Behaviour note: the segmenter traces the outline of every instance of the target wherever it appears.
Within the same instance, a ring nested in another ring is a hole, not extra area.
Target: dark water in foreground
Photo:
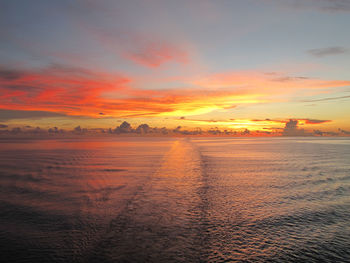
[[[115,138],[117,139],[90,140],[0,141],[0,262],[236,262],[350,262],[350,139],[298,138],[246,138],[242,139],[212,138],[179,139],[175,138]]]

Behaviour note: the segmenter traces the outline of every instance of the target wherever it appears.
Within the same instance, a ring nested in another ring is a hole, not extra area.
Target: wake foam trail
[[[159,168],[149,179],[147,183],[140,189],[121,214],[111,222],[110,226],[104,237],[89,254],[86,262],[161,262],[198,261],[202,254],[204,229],[203,224],[203,194],[205,194],[205,187],[203,183],[203,166],[200,154],[195,145],[189,139],[181,139],[174,142],[170,150],[165,155]]]

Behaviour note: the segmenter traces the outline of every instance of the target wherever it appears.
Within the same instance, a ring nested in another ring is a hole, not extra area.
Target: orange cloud
[[[113,76],[100,73],[93,73],[86,70],[52,67],[39,72],[26,72],[12,71],[17,72],[18,76],[12,79],[6,78],[0,76],[0,104],[1,108],[25,110],[41,110],[62,112],[73,115],[90,115],[90,109],[98,108],[101,95],[105,92],[126,92],[129,79],[119,75]]]
[[[228,109],[233,108],[235,103],[250,103],[255,100],[255,94],[241,94],[227,90],[216,91],[199,89],[153,90],[136,89],[131,87],[132,79],[119,74],[115,75],[87,71],[80,69],[55,66],[36,72],[21,72],[17,71],[3,73],[0,77],[0,107],[4,109],[50,111],[73,115],[81,115],[95,117],[104,117],[109,116],[120,117],[184,115],[206,113],[218,109]]]
[[[165,89],[161,90],[143,89],[137,89],[133,87],[133,79],[121,74],[111,74],[55,65],[36,72],[9,70],[0,70],[0,109],[46,111],[69,115],[79,115],[97,118],[114,117],[141,117],[164,116],[180,116],[197,115],[211,112],[215,110],[228,110],[240,104],[250,104],[275,101],[272,95],[283,94],[296,88],[301,89],[331,87],[337,87],[345,85],[350,85],[350,81],[338,81],[312,80],[305,78],[291,78],[280,80],[281,76],[274,74],[262,74],[252,72],[250,76],[247,72],[211,76],[205,80],[197,81],[197,88]],[[317,120],[304,119],[306,124],[317,123]],[[248,121],[253,126],[254,121]]]

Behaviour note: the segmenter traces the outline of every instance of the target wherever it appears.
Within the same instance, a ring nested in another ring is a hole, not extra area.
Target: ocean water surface
[[[350,140],[345,138],[186,138],[117,137],[100,139],[0,140],[0,262],[350,262]]]

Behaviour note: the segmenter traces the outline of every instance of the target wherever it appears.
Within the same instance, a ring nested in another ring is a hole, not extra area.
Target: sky
[[[261,131],[274,131],[284,128],[291,124],[301,129],[331,132],[350,129],[350,36],[348,27],[350,23],[350,0],[219,0],[215,1],[199,0],[157,1],[153,0],[97,1],[81,0],[37,1],[0,0],[0,127],[35,126],[46,128],[55,126],[68,129],[78,126],[89,128],[102,128],[115,127],[126,121],[136,126],[144,122],[155,127],[174,128],[180,126],[187,129],[219,127],[223,129]]]

